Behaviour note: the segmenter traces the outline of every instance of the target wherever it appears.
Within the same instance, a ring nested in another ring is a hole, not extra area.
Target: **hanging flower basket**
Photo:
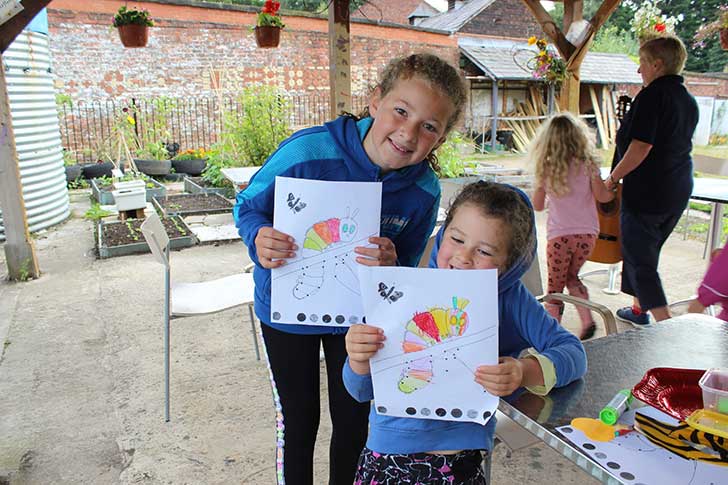
[[[128,48],[145,47],[148,41],[148,28],[155,24],[151,19],[147,10],[139,10],[135,8],[127,9],[126,5],[122,5],[114,17],[112,25],[118,29],[119,35],[123,45]]]
[[[131,48],[145,47],[148,42],[148,26],[135,24],[126,24],[118,27],[119,36],[124,47]]]
[[[279,46],[281,28],[276,26],[258,26],[254,28],[255,37],[258,47],[263,48],[275,48]]]

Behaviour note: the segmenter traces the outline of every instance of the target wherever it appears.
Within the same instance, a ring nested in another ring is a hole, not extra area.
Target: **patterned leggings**
[[[572,296],[588,299],[588,291],[579,278],[577,274],[592,252],[597,238],[593,233],[561,236],[548,240],[547,249],[548,281],[548,293],[561,293],[566,287]],[[563,302],[545,304],[546,310],[560,322],[564,307]],[[577,307],[583,328],[594,323],[590,310],[582,307]]]
[[[465,450],[453,455],[443,455],[423,453],[405,454],[381,454],[364,447],[359,459],[354,485],[396,485],[403,484],[418,485],[422,484],[433,485],[488,485],[481,466],[482,460],[481,450]]]

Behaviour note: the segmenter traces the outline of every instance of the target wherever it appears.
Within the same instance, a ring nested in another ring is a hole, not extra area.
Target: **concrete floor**
[[[162,328],[163,268],[149,255],[128,256],[103,260],[94,259],[92,224],[80,217],[89,205],[84,193],[73,195],[73,217],[36,238],[42,278],[24,283],[0,282],[0,342],[4,342],[0,364],[0,484],[274,484],[274,414],[267,367],[255,358],[247,313],[242,307],[214,315],[174,320],[172,334],[171,423],[163,422],[163,333]],[[595,483],[591,478],[544,445],[535,445],[507,457],[501,446],[495,453],[492,482],[496,484],[547,483],[580,484]],[[235,273],[249,261],[242,242],[189,248],[172,254],[172,279],[178,281],[201,281]],[[665,247],[660,269],[670,301],[692,295],[705,269],[702,242],[683,239],[675,233]],[[329,424],[325,389],[322,389],[322,414],[315,483],[327,483]],[[630,301],[626,295],[608,296],[599,289],[606,285],[605,276],[586,279],[592,298],[614,310]],[[574,311],[568,310],[565,325],[575,333],[580,325]],[[545,217],[539,213],[539,234],[545,234]],[[3,254],[0,250],[0,275],[7,273]],[[541,253],[542,273],[545,277],[545,258]]]

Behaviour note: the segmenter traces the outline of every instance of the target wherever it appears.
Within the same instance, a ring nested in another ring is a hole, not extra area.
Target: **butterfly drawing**
[[[306,207],[306,202],[301,201],[300,197],[296,197],[292,192],[288,194],[287,202],[288,206],[291,210],[295,212],[299,212]]]
[[[395,302],[405,295],[400,291],[395,291],[395,286],[388,287],[385,283],[379,281],[378,286],[378,291],[380,295],[383,299],[389,303]]]

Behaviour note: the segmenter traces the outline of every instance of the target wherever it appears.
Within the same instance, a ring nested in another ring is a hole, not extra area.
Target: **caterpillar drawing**
[[[316,294],[322,287],[327,273],[332,273],[332,277],[343,286],[358,295],[358,280],[346,257],[348,253],[345,253],[321,260],[313,264],[304,266],[293,290],[294,297],[300,300]],[[313,224],[306,233],[303,245],[302,254],[304,259],[321,254],[353,241],[358,231],[358,225],[355,218],[359,210],[355,210],[354,213],[343,218],[331,218]]]
[[[464,310],[470,300],[453,296],[452,301],[452,308],[434,307],[425,312],[416,313],[406,325],[402,348],[405,354],[425,350],[438,344],[463,335],[469,324],[468,314]],[[410,394],[425,387],[431,382],[433,375],[432,357],[428,356],[408,362],[407,367],[402,371],[398,384],[398,388],[402,393]]]

